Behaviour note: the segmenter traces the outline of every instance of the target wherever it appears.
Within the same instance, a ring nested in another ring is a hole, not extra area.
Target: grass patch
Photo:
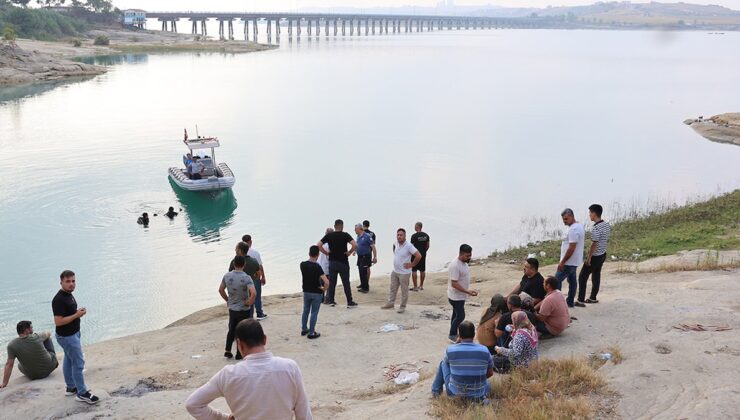
[[[605,381],[586,361],[577,359],[564,359],[560,360],[543,360],[525,369],[514,370],[511,375],[496,375],[492,381],[492,389],[491,404],[486,406],[466,403],[459,399],[443,396],[433,401],[430,414],[443,419],[467,420],[477,419],[543,420],[558,419],[588,419],[596,417],[598,413],[603,411],[598,406],[601,397],[610,394]]]
[[[635,262],[627,264],[620,264],[615,272],[620,273],[630,273],[634,274],[641,273],[656,273],[660,272],[669,273],[687,271],[705,271],[728,270],[740,268],[740,260],[733,259],[729,261],[721,261],[719,251],[714,251],[708,250],[705,255],[698,256],[695,263],[684,262],[672,263],[665,263],[650,267],[640,267],[639,263]]]
[[[609,260],[614,256],[621,261],[639,261],[658,256],[670,255],[682,250],[702,249],[721,250],[740,249],[740,189],[702,202],[674,208],[662,207],[658,212],[625,220],[613,224],[608,250]],[[491,254],[487,260],[501,262],[522,261],[531,253],[536,253],[541,265],[557,264],[560,253],[560,240],[547,240],[542,242],[532,243]],[[587,233],[586,250],[589,246],[590,234]],[[541,258],[541,251],[546,254]]]

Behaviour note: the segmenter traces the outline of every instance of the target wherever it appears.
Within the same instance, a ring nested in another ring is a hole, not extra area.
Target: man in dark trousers
[[[250,309],[256,299],[256,291],[253,280],[244,272],[245,260],[247,259],[243,256],[236,256],[233,261],[233,269],[224,275],[218,290],[220,295],[227,304],[229,315],[228,331],[226,341],[224,357],[229,359],[233,357],[231,350],[233,342],[235,338],[235,330],[238,323],[242,320],[250,318]],[[236,359],[241,360],[242,356],[237,347]]]
[[[419,263],[414,266],[412,270],[412,278],[413,286],[412,291],[416,291],[423,290],[423,286],[425,278],[425,269],[427,252],[430,246],[430,240],[429,235],[422,231],[423,223],[418,221],[415,225],[415,233],[411,236],[410,243],[418,250],[421,255],[421,259]],[[419,273],[419,283],[417,288],[417,270]]]
[[[350,283],[350,271],[348,257],[356,250],[357,245],[354,239],[348,233],[343,231],[343,220],[337,219],[334,225],[335,232],[327,233],[317,244],[321,253],[329,256],[329,273],[330,285],[325,298],[325,303],[335,307],[335,291],[337,283],[337,276],[341,276],[343,286],[347,301],[347,308],[357,307],[357,303],[352,300],[352,293]],[[323,247],[326,242],[329,246],[329,252],[326,252]],[[347,250],[347,244],[351,244],[351,249]]]
[[[65,395],[76,395],[77,400],[91,405],[99,402],[99,398],[91,393],[86,386],[83,373],[85,365],[80,336],[80,318],[86,315],[86,307],[78,308],[77,303],[73,295],[76,285],[75,273],[70,270],[65,270],[60,275],[60,282],[61,288],[52,301],[52,305],[57,341],[64,351],[63,372],[66,385]]]

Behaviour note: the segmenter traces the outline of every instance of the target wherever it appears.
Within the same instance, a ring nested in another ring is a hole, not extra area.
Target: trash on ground
[[[386,324],[381,327],[380,332],[387,332],[400,331],[404,329],[405,328],[401,325],[394,324],[392,323],[388,323],[390,324]]]
[[[704,331],[728,331],[733,329],[728,325],[713,325],[691,324],[680,324],[672,327],[678,329],[682,331],[695,331],[699,332]]]
[[[420,376],[418,372],[403,372],[397,376],[393,381],[398,385],[410,385],[415,383],[419,381]]]

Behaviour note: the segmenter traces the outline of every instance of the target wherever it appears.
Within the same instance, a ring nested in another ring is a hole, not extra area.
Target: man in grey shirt
[[[219,288],[219,293],[226,302],[229,312],[229,327],[227,335],[224,357],[229,358],[233,357],[231,350],[235,335],[235,330],[237,325],[241,320],[248,319],[250,314],[250,307],[254,303],[256,296],[256,291],[253,280],[243,271],[246,261],[245,256],[235,256],[233,263],[234,267],[229,273],[225,274]],[[236,359],[239,360],[243,358],[237,347]]]
[[[58,367],[58,362],[52,341],[50,332],[43,332],[39,334],[34,333],[31,321],[20,321],[17,325],[17,330],[18,336],[7,345],[8,355],[0,388],[7,387],[12,372],[15,360],[19,359],[19,370],[31,380],[46,378],[50,373]]]

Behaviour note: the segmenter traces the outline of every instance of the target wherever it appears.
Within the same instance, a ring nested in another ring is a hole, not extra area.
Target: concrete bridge
[[[234,23],[242,21],[245,40],[249,40],[252,32],[252,40],[256,41],[258,34],[258,23],[264,22],[268,40],[272,38],[274,28],[276,39],[280,38],[282,28],[286,28],[289,39],[294,36],[301,37],[302,29],[306,30],[308,36],[320,36],[323,27],[325,36],[362,36],[441,30],[517,28],[527,28],[536,27],[536,20],[528,18],[505,18],[462,16],[422,15],[364,14],[279,13],[236,13],[214,12],[146,12],[146,17],[161,21],[163,31],[177,31],[177,24],[181,19],[190,22],[192,34],[208,35],[206,21],[213,20],[219,22],[219,38],[224,39],[234,39]]]

